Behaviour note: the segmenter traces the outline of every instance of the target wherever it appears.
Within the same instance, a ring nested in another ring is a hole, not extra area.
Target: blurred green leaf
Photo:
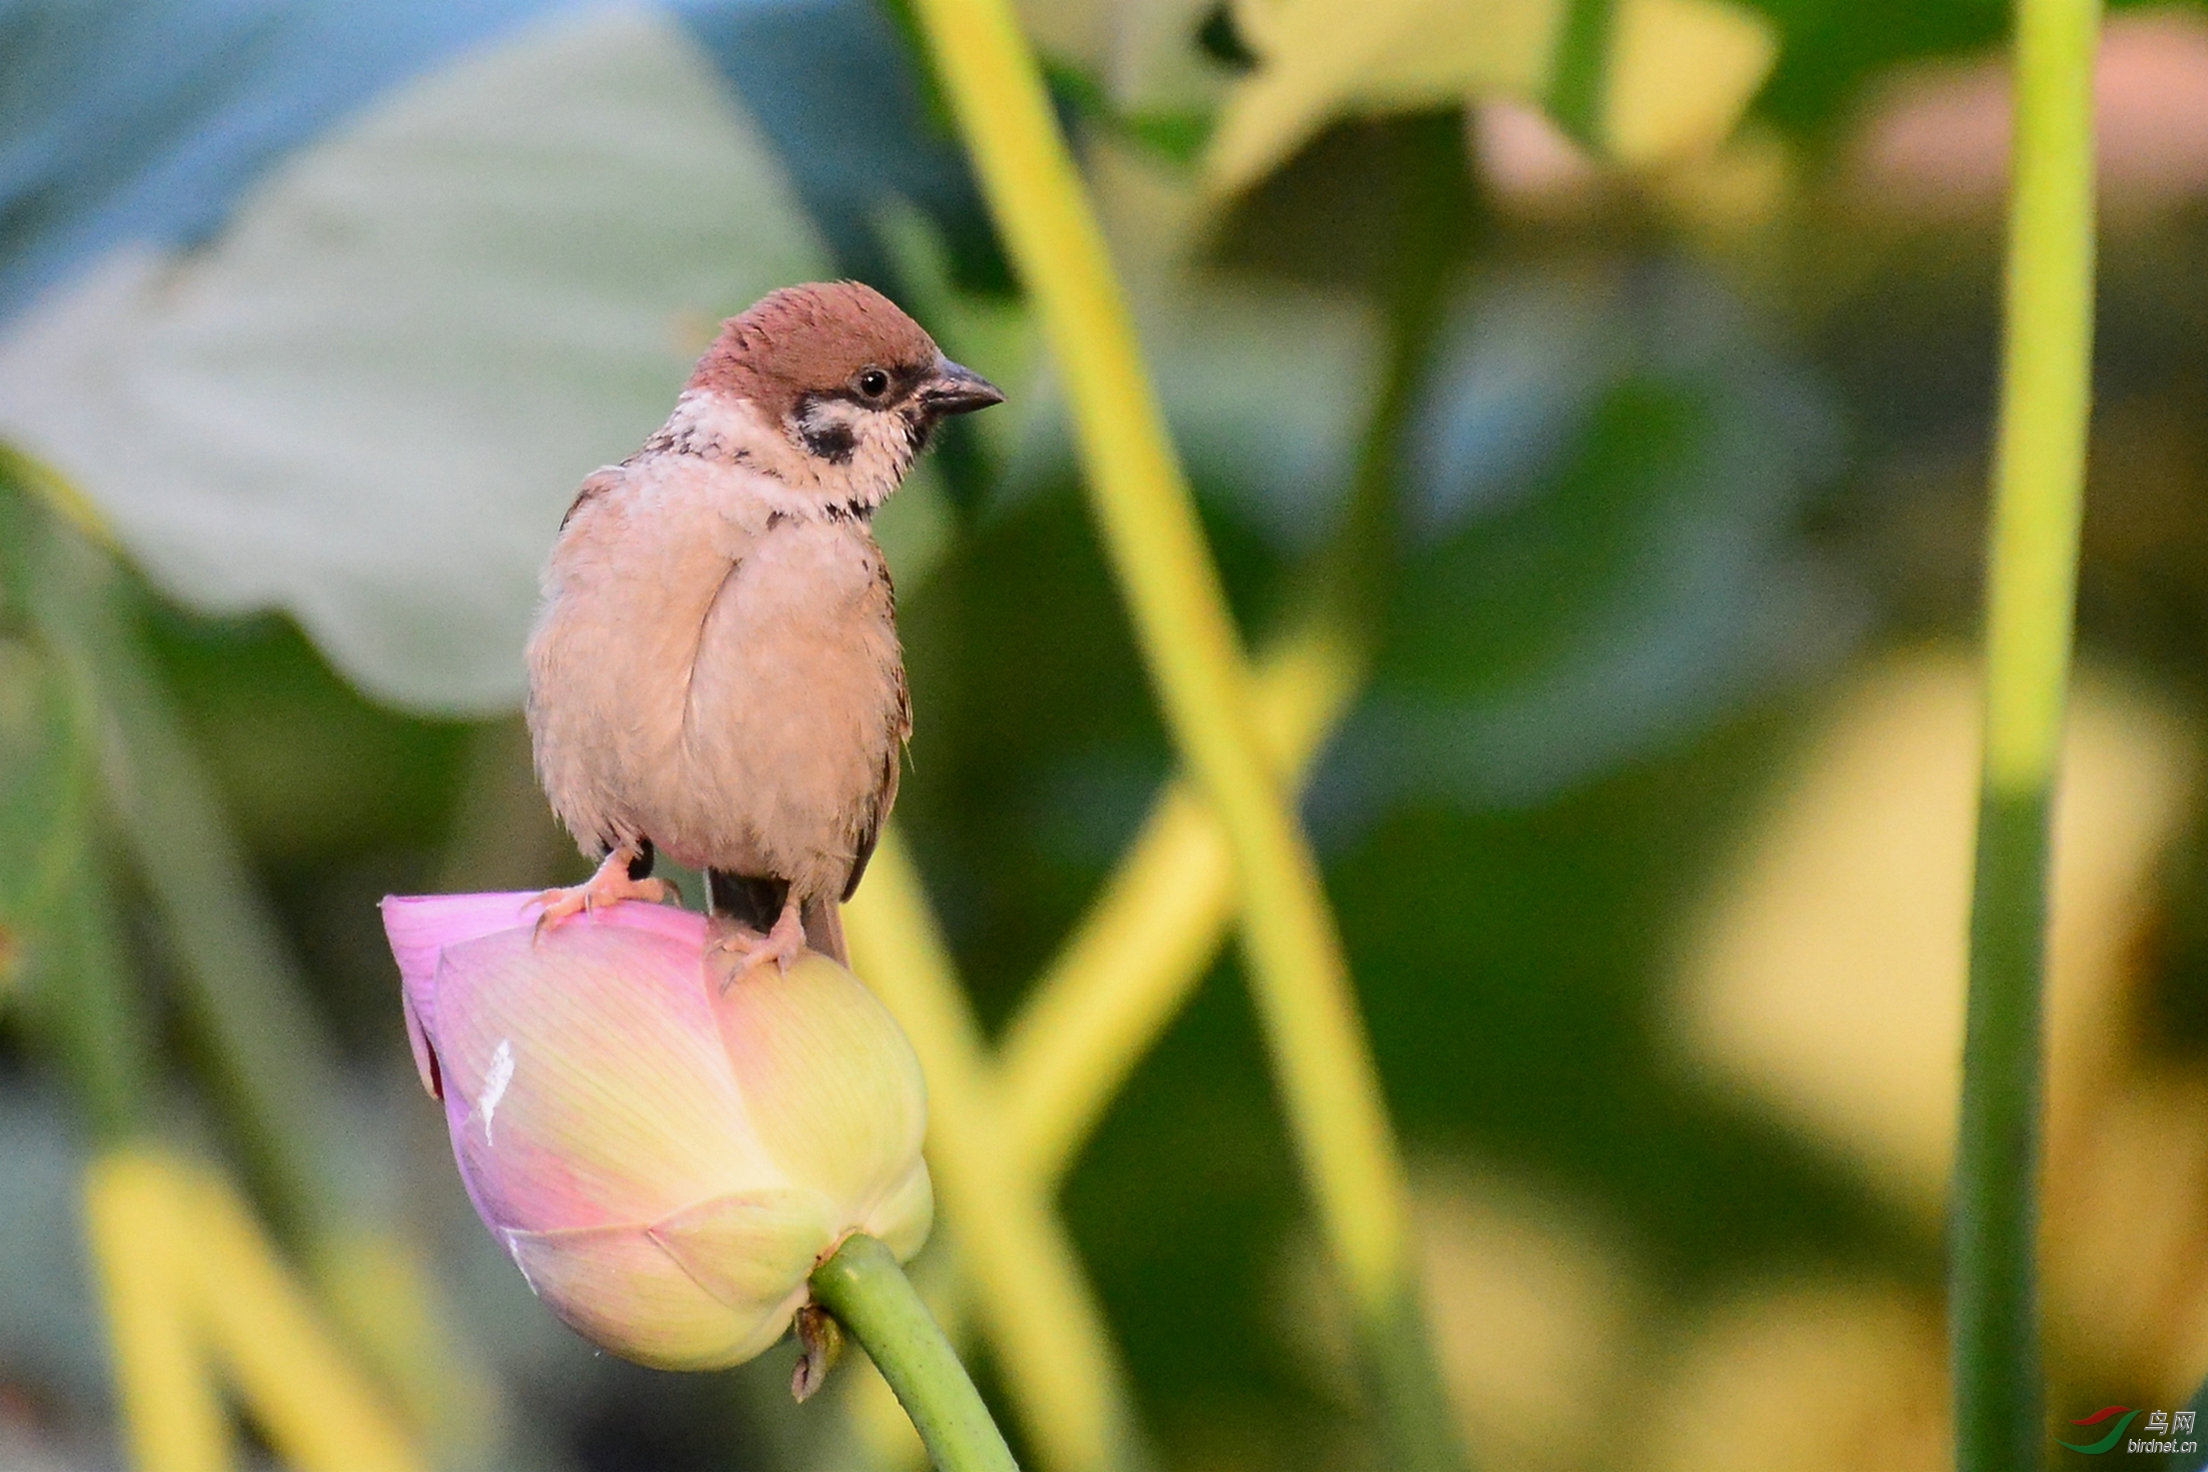
[[[1691,386],[1631,377],[1604,392],[1560,471],[1514,505],[1478,522],[1421,559],[1399,588],[1379,673],[1395,692],[1416,698],[1493,700],[1544,671],[1585,643],[1608,611],[1600,605],[1608,592],[1630,584],[1646,565],[1652,528],[1691,509],[1692,473],[1711,433],[1712,405]]]
[[[1285,548],[1308,553],[1329,534],[1351,477],[1359,431],[1369,412],[1381,346],[1376,316],[1348,293],[1241,274],[1173,273],[1129,283],[1145,349],[1179,451],[1201,491],[1264,530]],[[1037,375],[1010,431],[1014,436],[997,490],[999,508],[1062,485],[1075,469],[1058,379],[1046,367]]]
[[[1899,61],[1994,46],[2005,36],[2010,10],[1998,0],[1748,0],[1776,24],[1782,38],[1779,61],[1758,103],[1759,111],[1799,131],[1825,131],[1845,113],[1869,78]]]
[[[1860,603],[1812,564],[1798,527],[1807,502],[1834,469],[1832,409],[1801,376],[1757,343],[1741,307],[1710,283],[1681,272],[1649,268],[1614,285],[1619,309],[1572,358],[1483,357],[1481,331],[1508,332],[1473,303],[1443,364],[1420,436],[1424,517],[1434,538],[1399,574],[1368,702],[1352,720],[1316,800],[1336,820],[1414,794],[1476,804],[1526,801],[1608,767],[1705,721],[1758,685],[1838,656],[1862,622]]]
[[[1061,63],[1046,67],[1049,82],[1055,95],[1075,108],[1082,116],[1099,122],[1114,133],[1181,165],[1196,162],[1212,135],[1215,119],[1209,109],[1173,111],[1130,111],[1119,106],[1098,76],[1081,68]]]
[[[364,852],[434,845],[444,836],[467,724],[416,718],[371,701],[334,669],[294,623],[278,614],[222,620],[197,616],[147,601],[138,622],[146,653],[174,700],[177,714],[219,795],[227,822],[258,868],[286,873]]]
[[[1052,83],[1090,114],[1139,132],[1146,124],[1172,126],[1173,119],[1200,131],[1231,71],[1202,41],[1202,33],[1221,0],[1021,0],[1019,16],[1043,57]],[[1172,143],[1160,138],[1154,140],[1172,151]]]
[[[1757,112],[1801,133],[1829,134],[1848,117],[1865,89],[1896,64],[2001,47],[2008,38],[2013,9],[1999,0],[1755,0],[1744,1],[1775,24],[1781,36],[1780,59],[1757,102]],[[2166,6],[2166,0],[2107,0],[2109,11]]]
[[[288,610],[346,675],[380,698],[439,714],[486,714],[519,704],[521,661],[542,559],[575,486],[596,466],[631,452],[662,419],[717,322],[775,286],[824,274],[828,255],[767,141],[675,19],[649,10],[562,14],[378,101],[269,172],[214,238],[178,263],[147,249],[112,253],[89,278],[15,321],[0,363],[0,427],[82,484],[138,562],[167,591],[202,611]]]

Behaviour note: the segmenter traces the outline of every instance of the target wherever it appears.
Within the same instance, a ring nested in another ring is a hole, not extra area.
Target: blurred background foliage
[[[1305,799],[1417,1191],[1424,1282],[1454,1405],[1479,1466],[1793,1468],[1945,1465],[1940,1201],[1952,1128],[1975,701],[1970,670],[1994,367],[2007,108],[1999,5],[1778,0],[1033,0],[1024,8],[1117,255],[1238,616],[1255,646],[1347,585],[1371,676]],[[356,1340],[415,1282],[436,1295],[373,1361],[445,1466],[605,1469],[852,1467],[871,1455],[841,1409],[785,1404],[786,1362],[684,1379],[607,1361],[546,1317],[468,1214],[435,1115],[415,1093],[374,901],[387,891],[540,886],[581,872],[535,792],[515,706],[536,569],[574,484],[650,431],[715,321],[780,282],[844,271],[888,288],[1013,401],[955,431],[884,516],[919,717],[899,812],[982,1019],[1002,1023],[1132,835],[1174,760],[1080,494],[1058,392],[900,8],[850,0],[690,0],[658,7],[11,0],[0,13],[0,432],[13,446],[0,507],[0,1465],[102,1468],[122,1456],[77,1196],[91,1142],[133,1119],[233,1167]],[[2085,669],[2060,820],[2046,1284],[2054,1412],[2183,1404],[2208,1369],[2208,863],[2197,793],[2208,637],[2208,14],[2118,7],[2099,73],[2106,228],[2081,623]],[[1246,995],[1230,954],[1135,1073],[1065,1181],[1063,1213],[1120,1346],[1158,1465],[1194,1469],[1378,1465]]]

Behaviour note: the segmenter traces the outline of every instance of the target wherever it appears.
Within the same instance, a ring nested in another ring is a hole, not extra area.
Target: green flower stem
[[[1007,0],[915,0],[914,9],[1006,246],[1063,374],[1094,510],[1167,723],[1229,841],[1254,994],[1305,1177],[1364,1336],[1418,1360],[1431,1356],[1412,1304],[1405,1178],[1322,878],[1285,786],[1264,753],[1248,711],[1249,671],[1103,239],[1033,56]],[[1437,1425],[1398,1444],[1447,1445],[1449,1428]],[[1388,1411],[1432,1402],[1422,1393],[1385,1398]]]
[[[1314,607],[1303,616],[1319,629],[1339,630],[1355,646],[1360,684],[1373,630],[1385,619],[1400,530],[1399,506],[1405,433],[1429,374],[1449,305],[1449,291],[1475,228],[1459,118],[1445,114],[1395,122],[1375,163],[1376,195],[1393,202],[1393,252],[1383,294],[1387,338],[1378,389],[1361,441],[1358,464],[1344,521],[1310,580]],[[1451,1469],[1465,1461],[1421,1306],[1404,1273],[1385,1301],[1363,1303],[1361,1368],[1390,1466],[1409,1469]],[[1301,791],[1301,773],[1288,773],[1285,791]]]
[[[0,783],[21,796],[37,791],[34,810],[8,813],[6,900],[0,921],[0,1005],[18,997],[33,1036],[72,1085],[95,1140],[109,1146],[136,1137],[148,1128],[156,1073],[152,1031],[118,922],[97,802],[99,727],[89,714],[81,680],[35,634],[36,573],[59,531],[43,507],[30,499],[19,470],[0,449],[0,637],[33,634],[6,675],[30,707],[9,757],[21,766],[0,775]]]
[[[939,1472],[1018,1472],[1016,1462],[954,1350],[886,1246],[872,1236],[852,1235],[810,1277],[814,1298],[862,1346],[906,1410]]]
[[[1958,1472],[2006,1472],[2041,1465],[2045,1455],[2035,1261],[2042,1056],[2041,1028],[2050,810],[2071,656],[2077,555],[2089,411],[2094,263],[2093,74],[2100,11],[2094,0],[2019,0],[2016,39],[2017,124],[2006,302],[2006,342],[1990,548],[1984,760],[1972,918],[1963,1091],[1951,1230],[1951,1315]]]
[[[40,1038],[48,1046],[75,1089],[95,1139],[106,1147],[140,1137],[148,1130],[154,1072],[151,1032],[117,925],[112,892],[100,860],[87,855],[80,872],[40,930],[29,967],[33,1011]]]
[[[1344,520],[1310,579],[1316,611],[1305,614],[1367,645],[1384,614],[1400,535],[1399,500],[1407,426],[1425,385],[1450,305],[1450,291],[1476,229],[1461,119],[1450,112],[1394,121],[1369,146],[1373,183],[1369,208],[1381,214],[1393,246],[1380,294],[1386,342],[1375,395],[1360,441],[1356,467]]]
[[[2015,798],[1988,791],[1980,806],[1973,914],[1962,1117],[1950,1231],[1951,1320],[1958,1472],[2037,1467],[2043,1454],[2040,1357],[2035,1285],[2039,1117],[2041,1105],[2041,982],[2048,809],[2045,797]]]
[[[929,1082],[928,1156],[945,1216],[959,1231],[962,1264],[973,1286],[978,1318],[994,1344],[1010,1403],[1021,1418],[1036,1461],[1059,1472],[1103,1472],[1147,1465],[1127,1390],[1127,1378],[1101,1311],[1041,1178],[1025,1170],[1008,1136],[1006,1105],[987,1051],[899,827],[894,821],[885,828],[863,888],[845,917],[853,962],[909,1035]]]

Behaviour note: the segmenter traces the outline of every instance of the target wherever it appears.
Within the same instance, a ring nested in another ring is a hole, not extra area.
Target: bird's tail
[[[808,946],[846,967],[850,964],[841,916],[841,904],[833,898],[824,896],[807,902],[801,907],[801,918]]]

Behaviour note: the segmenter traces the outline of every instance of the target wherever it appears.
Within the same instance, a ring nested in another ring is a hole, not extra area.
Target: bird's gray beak
[[[938,418],[967,413],[1003,402],[1004,394],[986,379],[968,369],[945,358],[940,358],[933,378],[922,387],[918,397],[921,404],[931,417]]]

